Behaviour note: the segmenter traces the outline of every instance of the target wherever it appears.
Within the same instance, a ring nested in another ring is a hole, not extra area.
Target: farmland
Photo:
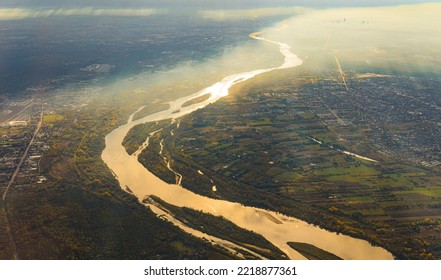
[[[163,130],[155,135],[148,150],[141,154],[140,161],[154,173],[169,182],[173,183],[173,175],[166,172],[166,167],[159,161],[150,159],[159,152],[159,142],[164,139],[164,154],[171,159],[173,169],[184,175],[183,186],[203,195],[236,201],[250,205],[287,213],[328,229],[367,239],[388,249],[398,258],[426,259],[441,256],[441,232],[440,207],[441,203],[440,168],[434,163],[430,168],[425,162],[437,162],[436,153],[419,153],[423,149],[437,149],[424,143],[438,141],[435,135],[425,135],[420,139],[401,136],[400,143],[406,143],[408,148],[401,151],[395,142],[377,140],[388,137],[390,123],[399,120],[389,111],[386,119],[365,120],[377,115],[375,89],[354,78],[349,80],[352,87],[360,88],[356,98],[348,99],[342,93],[341,85],[329,76],[313,78],[302,69],[295,73],[284,72],[262,76],[255,81],[238,85],[232,94],[218,102],[181,119],[179,128],[170,122],[162,124]],[[394,131],[401,128],[401,135],[407,135],[409,127],[414,127],[419,120],[409,119],[394,127]],[[386,78],[382,77],[377,82],[391,87],[406,78],[394,76]],[[364,98],[373,105],[358,109],[356,102],[364,102]],[[430,125],[429,119],[419,126],[421,130]],[[387,101],[392,104],[403,101],[398,97]],[[211,179],[217,187],[217,193],[211,190]],[[429,108],[423,107],[429,115],[433,115]],[[203,171],[204,176],[197,174],[197,170]],[[284,78],[277,80],[277,74]]]

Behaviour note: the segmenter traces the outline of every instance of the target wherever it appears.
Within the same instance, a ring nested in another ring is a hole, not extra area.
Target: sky
[[[301,14],[309,9],[352,7],[366,7],[389,6],[426,3],[431,1],[423,0],[78,0],[74,1],[68,0],[0,0],[0,21],[15,20],[56,16],[127,16],[143,17],[160,14],[189,12],[191,15],[217,21],[231,20],[254,19],[271,16],[281,16]],[[441,0],[432,0],[432,2],[441,2]]]
[[[189,8],[234,9],[245,8],[268,7],[293,6],[300,6],[316,8],[325,7],[374,6],[409,4],[415,4],[427,2],[440,2],[435,0],[430,1],[418,0],[78,0],[74,1],[70,0],[1,0],[0,6],[5,7],[30,7],[53,8],[91,7],[110,8],[152,7],[155,8]]]

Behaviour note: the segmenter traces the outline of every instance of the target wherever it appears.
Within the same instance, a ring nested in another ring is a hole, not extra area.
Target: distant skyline
[[[412,4],[440,2],[441,1],[407,0],[315,0],[225,0],[78,0],[74,1],[68,0],[2,0],[0,7],[19,7],[66,8],[79,7],[122,8],[139,7],[172,8],[187,8],[238,9],[254,7],[269,7],[292,6],[302,6],[315,8],[326,7],[344,7],[367,6],[380,6],[393,5]]]

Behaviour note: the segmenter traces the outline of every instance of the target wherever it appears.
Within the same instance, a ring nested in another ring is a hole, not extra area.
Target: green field
[[[64,116],[55,114],[51,115],[44,115],[43,118],[43,122],[46,123],[52,123],[64,120]]]

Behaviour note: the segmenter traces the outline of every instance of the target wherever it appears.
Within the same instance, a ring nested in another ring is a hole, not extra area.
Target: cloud
[[[199,12],[199,15],[203,18],[208,20],[219,21],[235,20],[254,19],[258,19],[264,17],[276,16],[291,15],[302,14],[310,11],[310,9],[301,7],[294,7],[290,8],[282,7],[276,8],[267,8],[251,9],[229,10],[204,10]]]
[[[38,18],[56,16],[111,16],[134,17],[144,17],[166,12],[164,10],[150,9],[111,9],[113,8],[101,9],[88,7],[86,8],[64,9],[52,9],[38,10],[34,9],[12,8],[0,8],[0,20],[6,21],[7,20],[18,20],[30,18]]]

